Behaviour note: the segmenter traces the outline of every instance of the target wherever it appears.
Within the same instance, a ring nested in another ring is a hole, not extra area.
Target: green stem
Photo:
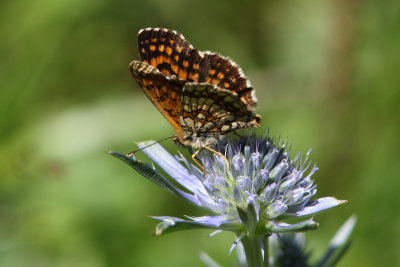
[[[267,235],[263,238],[264,250],[264,267],[269,267],[269,236]]]
[[[264,265],[261,252],[260,241],[258,237],[256,236],[251,237],[249,236],[245,236],[241,239],[244,249],[248,266],[249,267],[263,267]]]

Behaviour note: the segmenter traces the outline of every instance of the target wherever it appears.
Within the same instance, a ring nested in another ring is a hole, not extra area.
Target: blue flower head
[[[317,228],[317,224],[312,219],[313,215],[338,205],[344,202],[333,197],[313,198],[317,191],[312,175],[319,169],[309,161],[310,150],[304,158],[299,153],[294,159],[290,158],[286,141],[269,139],[268,135],[259,137],[250,132],[243,137],[221,137],[217,145],[212,148],[224,155],[225,159],[217,154],[204,150],[198,154],[198,158],[203,166],[207,175],[182,155],[173,156],[157,143],[143,150],[150,159],[170,176],[176,182],[182,186],[184,190],[179,189],[153,167],[118,152],[110,152],[115,156],[123,160],[144,176],[167,190],[199,207],[209,211],[210,215],[199,217],[188,217],[184,219],[166,216],[153,217],[161,221],[157,226],[156,235],[185,229],[204,228],[218,231],[227,230],[235,232],[238,237],[237,243],[242,237],[250,235],[263,236],[275,233],[306,231]],[[297,223],[289,224],[286,220],[297,217]],[[143,148],[154,141],[140,143],[139,147]]]

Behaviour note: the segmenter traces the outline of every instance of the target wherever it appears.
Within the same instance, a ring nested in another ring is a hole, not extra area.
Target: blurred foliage
[[[0,89],[0,266],[201,266],[198,254],[203,250],[224,266],[230,266],[234,260],[228,253],[233,236],[226,234],[209,238],[206,231],[194,231],[155,238],[150,234],[155,224],[147,215],[197,215],[201,213],[144,180],[105,152],[110,149],[128,152],[136,148],[132,141],[164,138],[173,134],[172,129],[142,93],[128,72],[128,61],[137,59],[136,36],[139,29],[146,27],[166,27],[180,31],[198,49],[217,51],[239,63],[256,88],[264,129],[269,127],[271,134],[287,136],[294,140],[293,153],[313,148],[312,158],[321,169],[316,179],[321,196],[330,195],[343,199],[349,199],[349,203],[319,216],[320,229],[307,235],[316,257],[322,253],[330,237],[349,215],[355,213],[359,218],[353,245],[340,266],[400,266],[400,221],[399,180],[400,84],[400,2],[395,0],[373,1],[340,0],[334,1],[216,1],[152,0],[148,1],[4,0],[0,3]],[[178,150],[172,142],[163,143],[171,153]]]

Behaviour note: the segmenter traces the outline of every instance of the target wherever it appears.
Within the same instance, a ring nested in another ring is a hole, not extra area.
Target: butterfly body
[[[210,52],[202,52],[194,48],[185,40],[183,36],[172,30],[153,28],[147,28],[138,32],[138,45],[141,61],[131,61],[130,68],[133,76],[147,96],[173,127],[176,133],[176,142],[182,145],[197,148],[207,147],[218,142],[219,136],[242,128],[257,127],[260,123],[261,117],[253,113],[257,101],[254,94],[254,90],[241,70],[232,60]]]

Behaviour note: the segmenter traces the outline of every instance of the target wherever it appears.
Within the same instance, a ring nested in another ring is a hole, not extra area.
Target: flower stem
[[[261,252],[260,241],[258,237],[256,236],[244,236],[241,240],[241,241],[243,245],[246,257],[248,267],[263,267],[264,265]]]
[[[269,267],[269,236],[267,235],[263,238],[264,250],[264,267]]]

